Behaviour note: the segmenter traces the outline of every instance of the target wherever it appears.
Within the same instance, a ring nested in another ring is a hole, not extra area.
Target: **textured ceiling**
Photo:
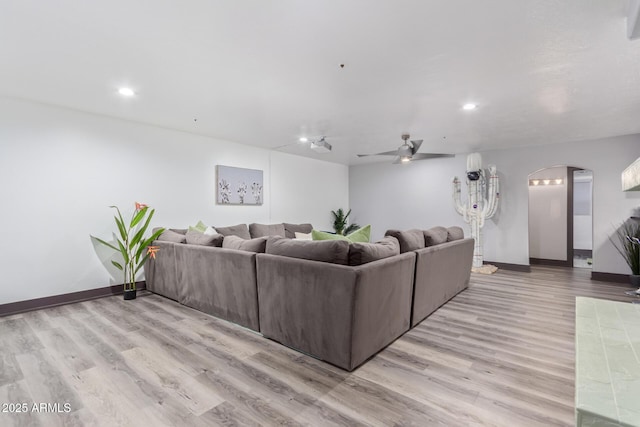
[[[582,140],[640,132],[640,41],[626,38],[627,0],[464,0],[414,1],[326,0],[310,1],[288,0],[77,1],[7,0],[0,2],[0,94],[42,102],[268,148],[348,164],[372,161],[355,157],[357,153],[388,151],[401,145],[400,134],[405,131],[425,141],[420,152],[458,153],[492,148]],[[326,136],[334,151],[320,155],[295,141],[301,136]],[[116,90],[125,84],[138,92],[134,99],[123,99]],[[477,102],[479,109],[469,112],[460,110],[464,102]]]

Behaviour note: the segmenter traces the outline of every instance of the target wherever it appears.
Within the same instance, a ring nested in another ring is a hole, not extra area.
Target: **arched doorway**
[[[572,166],[554,166],[533,172],[528,176],[529,200],[529,256],[531,264],[553,265],[580,268],[591,268],[592,260],[592,199],[593,177],[592,171]]]

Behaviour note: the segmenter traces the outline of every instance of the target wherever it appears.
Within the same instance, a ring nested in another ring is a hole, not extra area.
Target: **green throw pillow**
[[[207,227],[202,221],[198,221],[198,223],[194,226],[189,226],[189,230],[194,231],[196,231],[200,233],[204,233],[206,231]]]
[[[370,225],[367,225],[353,232],[346,236],[346,238],[355,243],[367,243],[370,241],[371,227]]]
[[[371,226],[367,225],[353,232],[346,236],[335,234],[314,230],[311,231],[312,236],[312,240],[345,240],[353,243],[357,242],[362,243],[366,243],[370,241]]]

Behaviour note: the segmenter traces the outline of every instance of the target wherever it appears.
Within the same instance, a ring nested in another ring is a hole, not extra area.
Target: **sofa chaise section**
[[[246,251],[186,244],[182,244],[175,247],[176,262],[178,274],[177,281],[182,289],[180,302],[185,305],[220,318],[233,322],[256,331],[260,330],[259,324],[256,276],[256,253]]]
[[[258,254],[256,258],[261,331],[264,336],[347,370],[351,371],[406,332],[409,328],[416,254],[412,252],[375,261],[358,266],[350,266],[270,254]]]

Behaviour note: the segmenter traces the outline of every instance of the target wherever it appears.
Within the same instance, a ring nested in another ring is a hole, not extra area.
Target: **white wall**
[[[567,261],[567,204],[568,200],[567,187],[567,166],[547,168],[529,175],[529,180],[539,181],[539,185],[532,185],[528,186],[529,196],[528,210],[529,220],[529,228],[528,232],[529,242],[529,257],[532,258]],[[562,184],[555,184],[555,179],[562,179]],[[549,180],[549,185],[544,184],[545,180]]]
[[[485,235],[485,260],[525,265],[529,263],[528,234],[528,175],[540,169],[557,165],[569,165],[592,170],[594,175],[593,199],[594,241],[594,271],[629,274],[629,269],[608,240],[608,235],[612,233],[615,225],[631,215],[633,209],[640,206],[640,192],[621,192],[620,187],[621,172],[640,155],[640,134],[592,141],[584,141],[543,146],[486,151],[482,153],[484,165],[493,164],[497,165],[501,189],[500,205],[496,216],[487,222],[483,230]],[[450,180],[455,174],[463,178],[466,168],[466,156],[460,155],[454,158],[426,160],[404,165],[382,163],[354,166],[350,168],[349,180],[350,190],[350,205],[358,222],[362,224],[372,223],[375,238],[381,236],[387,228],[407,229],[413,227],[426,228],[435,225],[464,225],[453,206]],[[463,197],[467,188],[463,182]],[[465,233],[470,234],[466,226]]]
[[[257,222],[311,222],[318,228],[330,228],[330,210],[348,205],[348,167],[175,131],[49,106],[0,97],[0,222],[0,272],[0,304],[101,287],[122,282],[120,274],[112,267],[107,269],[109,249],[94,246],[89,235],[108,238],[115,229],[109,205],[119,205],[128,218],[136,201],[144,202],[157,209],[153,226],[185,227],[201,220],[213,226]],[[264,170],[264,204],[260,206],[221,206],[215,204],[215,168],[217,164]]]

